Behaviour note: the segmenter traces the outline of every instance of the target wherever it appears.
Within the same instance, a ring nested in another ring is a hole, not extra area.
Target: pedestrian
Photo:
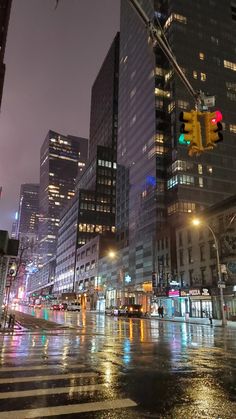
[[[164,309],[162,305],[160,308],[160,314],[163,319],[164,316]]]
[[[158,309],[158,314],[160,318],[161,316],[161,306],[159,306]]]
[[[209,318],[210,326],[213,326],[212,316],[213,315],[209,314]]]

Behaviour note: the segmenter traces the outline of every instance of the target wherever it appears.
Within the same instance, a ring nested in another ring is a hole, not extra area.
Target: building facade
[[[67,206],[60,223],[58,242],[56,276],[53,292],[57,295],[68,293],[72,291],[78,291],[75,269],[75,256],[76,250],[83,246],[98,235],[109,236],[115,233],[116,175],[116,155],[117,133],[118,103],[119,45],[119,34],[117,34],[110,48],[93,85],[91,99],[90,137],[89,142],[89,160],[82,173],[77,176],[75,191],[76,195],[71,206]]]
[[[176,231],[178,278],[180,278],[178,286],[183,289],[185,296],[184,304],[178,310],[181,315],[185,314],[186,308],[192,317],[207,317],[211,313],[216,319],[221,317],[218,281],[219,283],[219,273],[217,263],[217,257],[216,246],[213,234],[216,238],[221,269],[220,270],[221,280],[226,284],[223,290],[227,316],[229,319],[236,316],[236,297],[235,293],[236,287],[236,197],[235,195],[219,203],[196,215],[200,222],[199,226],[194,226],[191,221],[194,217],[190,217],[188,224],[180,227]],[[177,296],[176,307],[179,299]]]
[[[1,108],[2,95],[3,91],[3,87],[5,75],[5,67],[4,58],[6,43],[7,34],[10,15],[11,5],[12,1],[10,0],[0,0],[0,25],[1,29],[0,36],[0,106]]]
[[[39,184],[22,184],[20,190],[19,206],[17,224],[17,233],[19,237],[29,234],[33,234],[37,236],[38,232],[39,216]]]
[[[64,136],[50,130],[41,148],[40,161],[40,212],[39,235],[39,246],[41,258],[41,264],[45,263],[56,255],[57,236],[60,218],[60,214],[66,205],[75,195],[75,184],[78,173],[78,168],[83,170],[85,161],[87,156],[87,139],[79,137],[69,136]]]
[[[78,217],[77,247],[82,246],[98,234],[115,233],[115,227],[116,184],[116,172],[117,166],[116,161],[117,149],[118,103],[119,69],[119,34],[117,34],[110,48],[92,87],[91,104],[90,132],[89,141],[89,163],[77,185],[78,197],[79,202]]]
[[[74,286],[76,251],[77,225],[78,213],[78,198],[74,197],[67,205],[63,212],[62,212],[59,224],[56,257],[56,268],[55,281],[53,289],[53,293],[55,296],[59,296],[64,293],[68,293],[73,292]]]
[[[235,141],[236,129],[236,115],[234,110],[236,78],[235,45],[234,41],[236,29],[232,2],[228,0],[223,3],[210,0],[192,3],[190,8],[187,0],[140,2],[151,19],[156,16],[164,29],[167,40],[177,60],[196,91],[200,90],[216,96],[216,105],[223,115],[224,127],[224,141],[218,144],[214,150],[197,157],[188,157],[187,146],[179,144],[179,115],[181,111],[194,109],[194,102],[158,46],[153,49],[144,26],[127,0],[121,0],[120,57],[118,135],[117,160],[120,174],[117,202],[117,236],[122,246],[128,245],[131,282],[134,287],[147,281],[151,282],[153,272],[167,281],[175,281],[177,273],[177,259],[175,229],[181,219],[184,220],[187,215],[208,207],[234,194],[236,183],[236,145]]]

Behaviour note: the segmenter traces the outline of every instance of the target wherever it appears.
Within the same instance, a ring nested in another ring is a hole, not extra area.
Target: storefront
[[[210,289],[207,287],[201,287],[203,288],[199,288],[189,289],[190,307],[190,317],[199,318],[205,318],[212,317],[212,302],[211,298]]]

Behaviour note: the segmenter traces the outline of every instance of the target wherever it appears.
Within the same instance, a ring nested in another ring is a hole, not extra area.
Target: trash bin
[[[185,319],[186,321],[189,320],[189,312],[186,312],[185,315]]]

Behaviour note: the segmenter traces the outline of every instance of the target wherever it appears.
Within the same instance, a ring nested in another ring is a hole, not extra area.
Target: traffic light
[[[220,111],[216,111],[214,112],[207,112],[204,114],[205,122],[205,144],[207,148],[211,149],[216,146],[214,144],[223,141],[223,135],[221,131],[223,130],[223,127],[220,121],[222,120],[222,115]]]
[[[157,273],[156,272],[152,272],[152,287],[153,289],[157,287]]]
[[[200,122],[198,122],[198,111],[194,110],[190,111],[192,112],[181,112],[179,116],[179,121],[183,122],[180,127],[180,132],[181,134],[179,138],[179,143],[182,144],[187,144],[189,145],[189,149],[188,154],[191,156],[200,152],[203,151],[201,135],[201,129]]]

